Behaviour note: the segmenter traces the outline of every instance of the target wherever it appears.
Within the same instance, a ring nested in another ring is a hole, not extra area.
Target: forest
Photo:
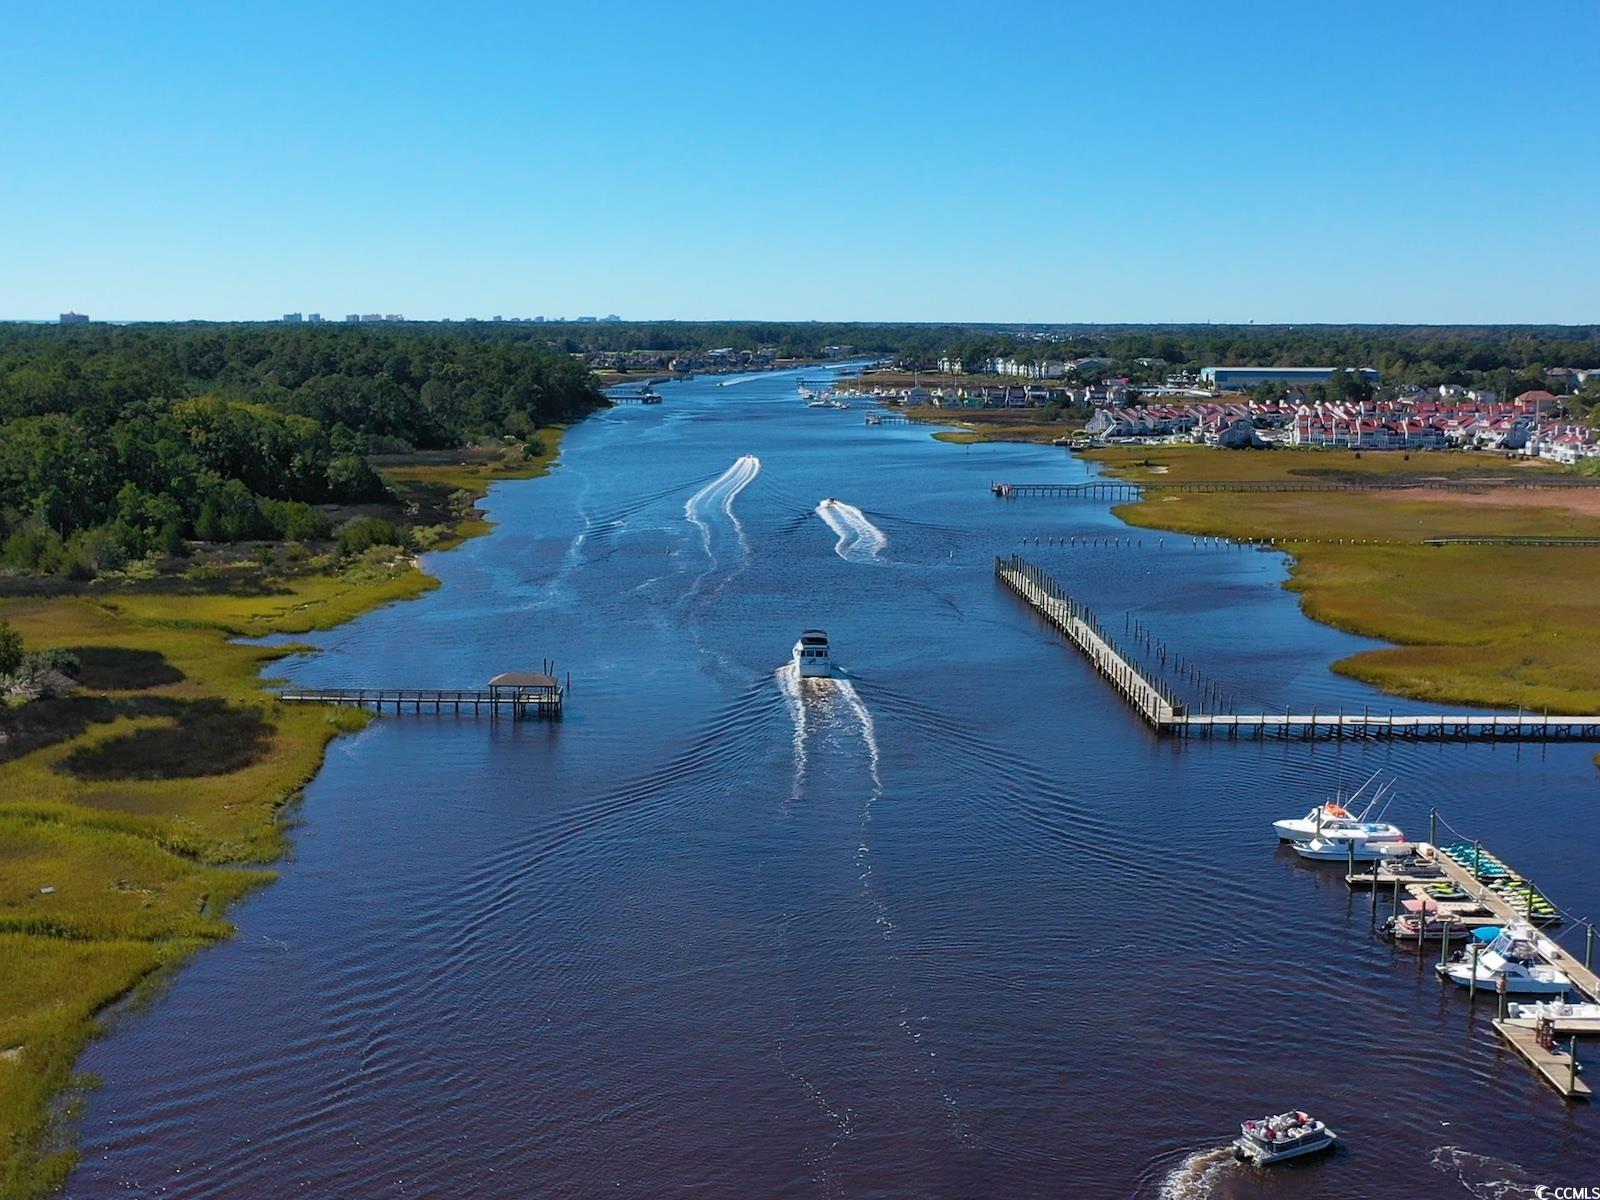
[[[261,325],[0,326],[0,566],[16,570],[85,575],[153,551],[178,552],[186,541],[301,540],[328,535],[328,521],[316,506],[383,499],[384,486],[366,460],[370,453],[453,447],[491,436],[530,440],[541,426],[579,416],[604,402],[589,373],[566,353],[439,326],[370,327]]]

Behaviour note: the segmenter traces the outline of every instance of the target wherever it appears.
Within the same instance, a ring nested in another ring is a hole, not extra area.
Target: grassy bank
[[[1082,428],[1083,421],[1065,418],[1054,420],[1045,419],[1046,409],[955,409],[930,406],[914,406],[903,410],[908,417],[919,422],[960,427],[939,432],[932,435],[938,440],[959,444],[994,442],[1050,443],[1071,436],[1074,430]]]
[[[1274,539],[1294,557],[1288,587],[1302,594],[1302,608],[1316,620],[1397,645],[1344,658],[1333,668],[1394,694],[1442,703],[1581,713],[1600,712],[1600,661],[1593,653],[1593,627],[1600,610],[1600,550],[1517,546],[1426,546],[1422,539],[1451,536],[1552,535],[1600,536],[1600,492],[1492,490],[1462,492],[1375,491],[1354,493],[1151,493],[1114,511],[1131,524],[1210,536]],[[1158,485],[1163,481],[1505,477],[1553,470],[1544,464],[1441,452],[1410,455],[1319,451],[1225,452],[1200,446],[1113,448],[1090,455],[1116,474]]]
[[[328,628],[380,605],[416,596],[436,584],[404,553],[385,563],[368,557],[334,570],[298,571],[249,565],[144,581],[100,581],[75,593],[0,599],[0,612],[31,646],[70,647],[83,664],[77,693],[0,710],[0,985],[0,1200],[21,1200],[59,1188],[74,1160],[56,1099],[71,1082],[73,1064],[106,1004],[138,991],[199,948],[232,932],[224,913],[233,900],[273,878],[262,866],[283,849],[282,809],[317,772],[328,740],[366,722],[359,712],[278,704],[261,686],[261,668],[292,649],[239,645],[232,638]],[[379,463],[410,521],[430,523],[435,547],[449,546],[488,527],[465,507],[495,481],[544,474],[558,454],[560,430],[546,431],[541,456],[509,459],[494,451],[453,452],[425,461]]]

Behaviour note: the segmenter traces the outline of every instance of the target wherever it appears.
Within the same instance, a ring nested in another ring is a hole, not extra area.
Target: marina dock
[[[1564,917],[1527,878],[1475,843],[1443,847],[1426,841],[1418,845],[1428,865],[1391,870],[1376,862],[1370,870],[1345,875],[1350,888],[1371,888],[1374,921],[1384,893],[1392,894],[1392,911],[1400,913],[1402,892],[1417,900],[1432,900],[1438,916],[1465,927],[1504,926],[1518,920],[1546,927],[1563,922]],[[1499,1036],[1566,1100],[1588,1100],[1593,1090],[1580,1076],[1577,1055],[1578,1038],[1600,1037],[1600,1016],[1555,1014],[1542,1022],[1533,1016],[1508,1016],[1507,996],[1486,987],[1476,990],[1499,1001],[1499,1016],[1491,1023]],[[1585,1003],[1600,1002],[1600,975],[1595,972],[1596,930],[1590,923],[1584,927],[1582,958],[1557,943],[1545,928],[1540,931],[1536,949],[1547,963],[1565,973]],[[1463,896],[1458,900],[1436,899],[1429,889],[1447,883]],[[1440,939],[1440,962],[1450,949],[1449,941]],[[1433,811],[1429,824],[1436,830],[1439,818]],[[1543,915],[1531,912],[1536,903]]]
[[[543,673],[510,672],[495,676],[486,687],[475,689],[404,688],[288,688],[277,691],[277,698],[283,703],[316,703],[372,709],[376,712],[454,714],[521,720],[533,717],[562,717],[565,697],[570,687],[570,675],[565,685],[555,677],[549,664]]]
[[[995,576],[1070,640],[1155,731],[1166,736],[1395,739],[1438,741],[1492,740],[1522,742],[1571,741],[1600,742],[1600,714],[1573,716],[1529,712],[1513,714],[1404,714],[1320,709],[1314,705],[1299,711],[1248,714],[1194,712],[1161,681],[1148,675],[1117,649],[1094,614],[1080,602],[1073,600],[1046,571],[1016,555],[995,558]]]

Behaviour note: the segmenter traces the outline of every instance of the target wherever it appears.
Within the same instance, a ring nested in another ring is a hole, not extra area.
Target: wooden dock
[[[1436,851],[1433,858],[1444,871],[1445,876],[1479,905],[1495,915],[1501,924],[1528,920],[1527,916],[1501,894],[1476,877],[1472,871],[1441,852]],[[1542,932],[1538,939],[1537,949],[1546,960],[1571,978],[1576,989],[1592,1002],[1600,1002],[1600,977],[1593,969]],[[1523,877],[1512,872],[1513,883],[1523,881]]]
[[[452,714],[521,720],[533,717],[562,717],[565,697],[571,681],[566,686],[547,671],[539,673],[506,673],[495,677],[482,689],[396,688],[288,688],[277,691],[277,698],[283,703],[315,703],[366,708],[379,712]]]
[[[1304,493],[1359,492],[1408,490],[1459,492],[1502,490],[1582,489],[1600,487],[1600,480],[1571,476],[1552,475],[1547,477],[1430,478],[1423,479],[1374,477],[1370,480],[1290,480],[1164,481],[1159,478],[1137,481],[1101,477],[1084,483],[991,482],[991,494],[1003,499],[1040,498],[1094,499],[1136,496],[1147,491],[1174,493]]]
[[[996,559],[996,571],[999,578],[1084,653],[1091,663],[1146,720],[1158,729],[1171,726],[1182,714],[1182,704],[1160,684],[1147,678],[1125,658],[1092,613],[1066,596],[1047,574],[1016,556],[1008,560]]]
[[[1553,1051],[1547,1048],[1539,1041],[1532,1022],[1496,1020],[1492,1024],[1503,1039],[1567,1100],[1590,1100],[1593,1091],[1576,1069],[1571,1046]]]
[[[1344,739],[1355,738],[1433,741],[1600,742],[1600,715],[1556,716],[1546,713],[1491,714],[1402,714],[1318,709],[1251,714],[1190,712],[1187,705],[1162,682],[1147,675],[1119,651],[1089,608],[1071,598],[1048,573],[1017,555],[995,558],[995,575],[1078,647],[1149,725],[1161,734],[1178,737]]]

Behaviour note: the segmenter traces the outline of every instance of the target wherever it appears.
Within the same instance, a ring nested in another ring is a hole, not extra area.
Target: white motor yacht
[[[829,641],[825,631],[818,629],[805,629],[793,649],[793,662],[800,678],[824,678],[832,676]]]
[[[1234,1141],[1235,1156],[1259,1165],[1269,1165],[1288,1159],[1334,1148],[1338,1136],[1322,1122],[1301,1111],[1296,1111],[1241,1123],[1241,1136]]]
[[[1315,838],[1384,841],[1404,841],[1404,833],[1399,826],[1387,822],[1364,821],[1354,817],[1341,805],[1332,802],[1314,807],[1304,818],[1278,820],[1272,825],[1280,840],[1293,841],[1309,840]]]
[[[1572,986],[1572,980],[1566,974],[1543,960],[1542,947],[1547,943],[1529,924],[1519,921],[1508,924],[1487,947],[1478,951],[1476,967],[1476,985],[1495,993],[1503,979],[1506,993],[1564,995]],[[1462,986],[1470,986],[1474,971],[1471,948],[1456,952],[1450,962],[1437,964],[1435,969],[1442,976]]]
[[[1343,803],[1332,801],[1313,807],[1304,818],[1279,820],[1273,823],[1273,829],[1281,841],[1304,841],[1317,838],[1332,839],[1349,838],[1362,841],[1404,841],[1404,833],[1396,824],[1366,819],[1374,807],[1393,786],[1387,785],[1379,788],[1358,817]],[[1375,774],[1350,797],[1350,805],[1377,779]]]

